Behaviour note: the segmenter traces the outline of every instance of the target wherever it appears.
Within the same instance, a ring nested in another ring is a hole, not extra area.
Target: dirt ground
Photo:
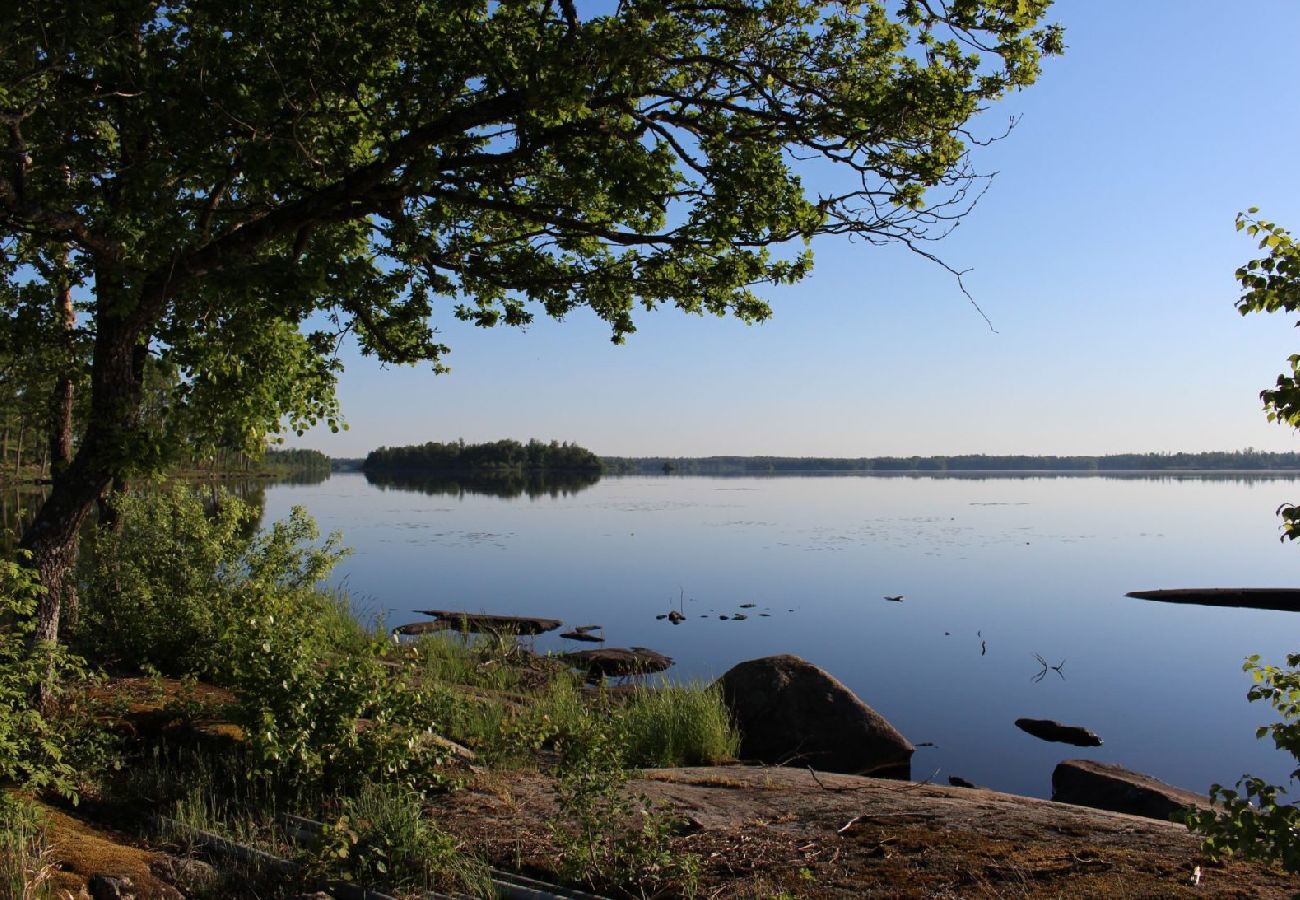
[[[1067,897],[1072,898],[1291,897],[1300,892],[1300,881],[1242,861],[1216,867],[1200,856],[1198,840],[1180,825],[993,792],[778,768],[720,767],[649,771],[630,788],[676,810],[690,822],[688,832],[674,839],[673,850],[698,854],[703,861],[701,895],[715,898],[804,897]],[[547,779],[536,775],[490,776],[440,801],[439,823],[499,865],[546,873],[557,852],[545,820],[555,812]]]

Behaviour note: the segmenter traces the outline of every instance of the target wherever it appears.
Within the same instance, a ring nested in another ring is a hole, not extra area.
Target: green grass
[[[638,690],[622,709],[627,757],[630,764],[642,767],[673,767],[717,764],[735,758],[739,749],[739,734],[733,723],[717,685],[675,685],[664,682],[657,687]]]
[[[425,635],[407,646],[407,651],[418,659],[424,675],[434,682],[477,688],[490,691],[515,692],[522,689],[521,666],[524,656],[512,635],[469,635],[456,632],[444,632]]]
[[[54,863],[44,827],[34,806],[6,795],[0,795],[0,894],[13,900],[44,900],[51,895],[48,882],[54,871]]]

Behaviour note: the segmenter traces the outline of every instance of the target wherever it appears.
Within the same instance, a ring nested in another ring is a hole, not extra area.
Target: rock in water
[[[606,648],[565,653],[558,656],[576,669],[586,670],[588,681],[595,682],[606,676],[613,677],[633,676],[661,672],[673,665],[672,659],[656,651],[640,647],[626,648]]]
[[[1174,787],[1149,776],[1115,765],[1080,759],[1061,761],[1052,773],[1053,801],[1131,814],[1155,819],[1168,820],[1173,813],[1189,809],[1210,809],[1211,805],[1208,797]]]
[[[1099,736],[1090,730],[1081,726],[1065,725],[1055,721],[1026,718],[1019,718],[1013,723],[1023,731],[1042,740],[1067,743],[1077,746],[1100,746],[1104,743]]]
[[[830,674],[796,656],[782,655],[741,662],[722,676],[718,685],[742,735],[740,755],[743,759],[816,768],[824,771],[909,777],[913,746],[883,716],[879,715]]]

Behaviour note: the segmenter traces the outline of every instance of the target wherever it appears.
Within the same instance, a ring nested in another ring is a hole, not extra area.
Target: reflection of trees
[[[0,551],[7,557],[17,545],[17,538],[31,521],[49,491],[45,486],[22,485],[14,486],[0,487]]]
[[[544,496],[557,497],[575,494],[596,484],[600,479],[599,473],[511,473],[447,476],[379,473],[365,472],[367,483],[383,490],[392,489],[435,495],[461,496],[465,494],[480,494],[503,498],[514,498],[523,495],[533,498]]]

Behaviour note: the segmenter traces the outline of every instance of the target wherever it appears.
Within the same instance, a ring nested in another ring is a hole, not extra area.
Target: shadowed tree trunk
[[[85,434],[69,464],[54,475],[51,492],[24,534],[21,546],[32,554],[31,562],[46,589],[39,602],[34,640],[57,642],[65,600],[72,607],[70,578],[80,530],[103,493],[121,473],[123,449],[136,427],[141,403],[144,365],[147,349],[138,339],[140,330],[121,317],[108,314],[109,299],[105,298],[107,279],[97,279],[99,316],[91,376],[91,413]]]
[[[61,328],[60,339],[64,353],[63,377],[57,379],[51,394],[48,451],[51,473],[59,471],[67,465],[71,458],[73,419],[74,381],[72,376],[73,356],[72,337],[76,322],[70,284],[65,281],[61,286],[56,301],[55,313]]]

